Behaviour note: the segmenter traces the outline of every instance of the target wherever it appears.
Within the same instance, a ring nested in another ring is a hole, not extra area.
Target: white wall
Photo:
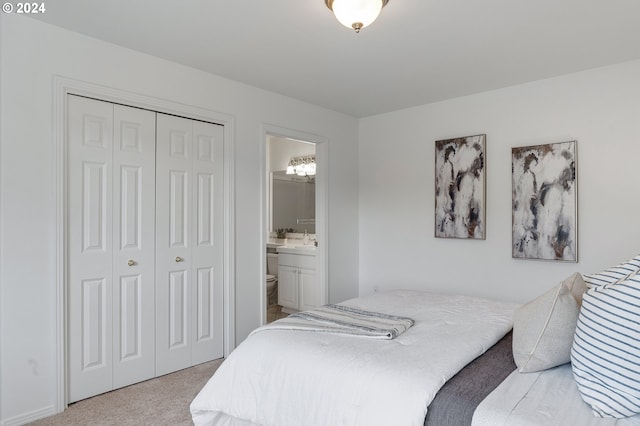
[[[260,267],[263,248],[259,246],[261,217],[260,154],[264,142],[261,127],[266,124],[323,136],[329,143],[329,294],[333,302],[357,295],[357,218],[357,142],[357,119],[83,36],[21,16],[2,14],[0,18],[0,87],[1,91],[0,170],[0,325],[0,424],[11,424],[51,413],[56,401],[55,374],[55,213],[52,105],[53,76],[57,75],[218,112],[233,116],[235,124],[235,239],[236,343],[240,342],[252,329],[260,324],[259,291],[264,279]]]
[[[524,302],[540,294],[573,272],[593,272],[620,262],[640,253],[640,204],[638,171],[640,155],[640,60],[617,65],[362,119],[360,123],[360,221],[360,294],[367,294],[375,289],[408,288],[486,296]],[[578,162],[578,227],[579,263],[562,263],[511,259],[511,147],[577,140]],[[487,133],[487,240],[434,239],[434,140]]]

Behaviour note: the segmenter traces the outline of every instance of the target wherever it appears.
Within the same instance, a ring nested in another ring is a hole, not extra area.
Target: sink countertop
[[[312,243],[308,245],[293,245],[277,246],[277,253],[295,254],[300,255],[315,256],[316,248]]]

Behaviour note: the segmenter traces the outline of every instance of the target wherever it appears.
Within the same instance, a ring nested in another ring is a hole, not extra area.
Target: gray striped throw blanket
[[[297,313],[271,323],[257,329],[253,333],[268,330],[293,330],[351,335],[379,339],[393,339],[401,334],[416,323],[412,318],[391,315],[363,310],[348,306],[334,304],[324,306],[310,310]]]

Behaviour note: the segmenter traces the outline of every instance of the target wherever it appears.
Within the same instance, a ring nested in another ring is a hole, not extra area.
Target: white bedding
[[[320,333],[278,330],[256,333],[247,339],[229,356],[191,404],[192,417],[196,425],[275,425],[279,426],[352,425],[423,425],[428,405],[443,384],[468,363],[483,353],[509,331],[517,304],[460,296],[449,296],[413,291],[394,291],[350,300],[342,304],[366,310],[414,318],[416,324],[394,340],[380,340]]]
[[[624,419],[604,418],[595,417],[592,413],[591,409],[581,398],[574,380],[570,363],[555,368],[535,373],[519,373],[515,371],[481,402],[474,413],[472,426],[564,426],[569,425],[592,426],[640,426],[640,415]]]

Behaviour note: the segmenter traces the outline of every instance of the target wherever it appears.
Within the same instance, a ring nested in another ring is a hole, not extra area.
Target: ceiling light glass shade
[[[307,165],[307,174],[310,175],[315,175],[316,173],[316,162]]]
[[[348,28],[352,28],[357,32],[369,25],[379,16],[382,8],[387,4],[388,0],[325,0],[326,5],[333,11],[338,21]]]

